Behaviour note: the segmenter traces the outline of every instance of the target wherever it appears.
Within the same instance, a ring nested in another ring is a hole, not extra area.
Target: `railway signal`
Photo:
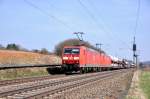
[[[134,36],[133,46],[133,50],[132,48],[133,52],[133,61],[134,63],[137,67],[138,69],[138,64],[137,60],[138,56],[136,53],[137,49],[137,46],[135,42],[135,38]]]

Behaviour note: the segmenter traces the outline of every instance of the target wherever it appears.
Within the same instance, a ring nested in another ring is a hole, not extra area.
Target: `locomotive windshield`
[[[79,54],[80,51],[79,48],[65,48],[64,50],[64,54]]]

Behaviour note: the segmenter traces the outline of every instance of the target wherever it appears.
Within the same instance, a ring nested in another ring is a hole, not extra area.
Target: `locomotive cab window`
[[[64,54],[79,54],[80,51],[79,48],[65,48],[64,50]]]

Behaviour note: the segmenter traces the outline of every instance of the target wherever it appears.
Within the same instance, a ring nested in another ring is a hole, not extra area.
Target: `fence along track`
[[[118,72],[115,71],[111,72],[110,71],[108,72],[99,73],[81,76],[81,75],[77,77],[77,76],[73,78],[67,79],[71,81],[64,80],[65,81],[65,83],[61,83],[64,81],[62,80],[58,81],[59,83],[56,84],[52,86],[53,85],[45,86],[43,84],[43,87],[35,89],[30,89],[30,91],[25,91],[22,93],[17,94],[10,96],[9,95],[9,99],[27,99],[38,98],[40,99],[45,96],[54,94],[55,93],[60,92],[64,90],[65,90],[79,86],[95,81],[109,77],[113,75],[118,74],[121,72],[121,73],[125,71],[126,70],[118,70]]]

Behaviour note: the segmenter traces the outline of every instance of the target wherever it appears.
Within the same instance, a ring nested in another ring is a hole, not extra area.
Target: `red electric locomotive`
[[[85,72],[100,71],[102,69],[106,69],[111,68],[112,61],[110,57],[105,54],[101,53],[98,52],[98,51],[88,48],[84,46],[66,46],[63,48],[62,59],[62,67],[63,67],[65,72],[83,72],[81,73]]]

